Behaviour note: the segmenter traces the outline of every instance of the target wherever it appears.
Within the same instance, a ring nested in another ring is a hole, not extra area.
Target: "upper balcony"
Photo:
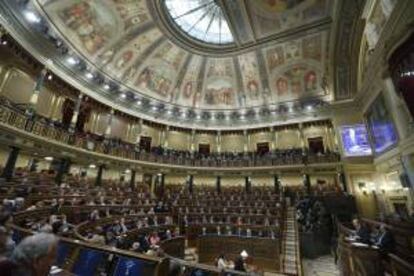
[[[244,153],[219,153],[203,154],[196,152],[175,150],[158,147],[154,147],[149,151],[140,150],[137,145],[117,139],[108,139],[99,135],[80,133],[72,133],[61,127],[55,122],[40,116],[30,117],[18,106],[3,100],[0,105],[0,127],[17,135],[32,140],[49,143],[69,151],[86,154],[90,157],[95,158],[103,163],[113,160],[130,163],[143,167],[151,167],[181,169],[222,171],[243,170],[264,170],[290,168],[303,168],[309,166],[336,166],[340,161],[340,155],[335,152],[327,152],[323,154],[311,154],[300,149],[276,150],[261,154],[252,152]]]

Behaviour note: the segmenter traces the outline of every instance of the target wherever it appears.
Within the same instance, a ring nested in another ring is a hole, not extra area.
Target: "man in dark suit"
[[[354,219],[352,222],[355,228],[355,233],[357,240],[357,241],[368,244],[370,243],[370,239],[371,237],[370,233],[370,229],[365,225],[358,219]]]
[[[394,238],[392,234],[387,228],[385,224],[381,224],[380,226],[378,236],[377,234],[375,245],[379,247],[379,248],[383,253],[387,254],[393,251],[395,246],[395,242]]]

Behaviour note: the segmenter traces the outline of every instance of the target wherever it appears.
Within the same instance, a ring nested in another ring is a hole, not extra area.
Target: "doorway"
[[[308,138],[308,140],[309,152],[312,154],[324,154],[324,149],[323,138],[321,137],[315,137],[313,138]]]
[[[257,153],[260,155],[264,154],[269,152],[269,143],[267,142],[263,142],[261,143],[257,143]]]
[[[140,150],[147,151],[145,152],[150,152],[151,150],[151,148],[152,138],[147,136],[141,136],[140,139],[139,146]]]
[[[199,144],[199,153],[205,155],[211,154],[210,153],[210,145],[208,144]]]

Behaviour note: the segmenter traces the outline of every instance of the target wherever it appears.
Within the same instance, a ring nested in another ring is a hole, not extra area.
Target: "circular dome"
[[[233,43],[234,39],[222,9],[215,0],[165,0],[165,6],[168,13],[172,20],[177,26],[182,31],[187,35],[195,39],[206,43],[217,44],[226,44]]]
[[[35,1],[36,5],[29,1],[25,10],[31,10],[38,18],[35,23],[23,13],[21,8],[12,6],[18,16],[12,20],[20,21],[25,27],[18,30],[20,37],[42,57],[53,62],[52,69],[65,80],[90,96],[127,113],[150,120],[182,126],[192,126],[202,124],[206,127],[233,128],[273,124],[276,120],[285,121],[287,117],[296,119],[299,112],[306,111],[305,107],[311,102],[332,100],[330,60],[332,48],[330,44],[331,6],[323,1],[304,0],[280,6],[264,0],[246,1],[190,0],[106,0],[70,0],[66,1]],[[56,47],[54,52],[45,46],[45,38]],[[274,9],[264,9],[262,5],[271,5]]]

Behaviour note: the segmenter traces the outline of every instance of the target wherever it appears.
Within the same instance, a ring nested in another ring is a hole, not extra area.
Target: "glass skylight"
[[[214,44],[228,44],[233,42],[234,40],[226,19],[221,7],[217,4],[215,0],[165,0],[166,8],[171,17],[181,30],[190,36],[201,41]]]

